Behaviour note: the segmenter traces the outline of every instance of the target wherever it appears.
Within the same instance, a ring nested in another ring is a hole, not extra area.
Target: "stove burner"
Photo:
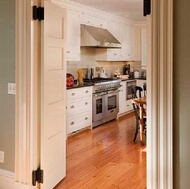
[[[115,81],[119,79],[105,78],[101,78],[97,77],[97,78],[90,79],[86,78],[84,78],[84,82],[90,82],[95,84],[96,83],[106,82]]]
[[[107,91],[118,89],[121,85],[120,84],[121,80],[120,79],[104,78],[94,78],[92,82],[94,83],[94,93],[97,93]]]

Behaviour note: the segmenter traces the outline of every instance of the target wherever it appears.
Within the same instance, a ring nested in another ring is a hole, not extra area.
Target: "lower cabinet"
[[[127,92],[126,81],[122,81],[121,84],[119,95],[119,114],[118,114],[119,116],[123,114],[127,114],[126,113],[133,110],[133,106],[132,105],[131,100],[127,100],[127,96],[126,94]]]
[[[83,88],[71,89],[67,90],[67,134],[71,134],[72,133],[80,130],[87,127],[92,126],[92,87],[81,87]]]

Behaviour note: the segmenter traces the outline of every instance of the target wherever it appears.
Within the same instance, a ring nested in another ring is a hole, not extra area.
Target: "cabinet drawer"
[[[74,132],[86,127],[91,125],[92,123],[92,116],[90,112],[86,112],[86,113],[78,115],[77,117],[71,117],[67,119],[67,134]]]
[[[88,98],[82,98],[79,100],[68,101],[67,104],[67,114],[68,116],[79,113],[87,111],[91,109],[92,103],[91,97],[86,97]]]
[[[71,100],[84,97],[91,96],[92,94],[92,87],[82,87],[84,88],[73,89],[67,90],[67,100]]]
[[[133,110],[133,106],[131,100],[127,100],[126,104],[127,108],[127,111],[129,111]]]

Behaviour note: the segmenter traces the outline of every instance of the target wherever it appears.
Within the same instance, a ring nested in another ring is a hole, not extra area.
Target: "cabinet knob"
[[[90,91],[86,90],[85,93],[88,93]]]
[[[74,93],[70,94],[73,96],[76,94]]]
[[[74,125],[74,121],[73,120],[70,124],[70,125]]]
[[[88,120],[88,117],[85,117],[85,120]]]
[[[88,102],[85,102],[85,105],[88,105]]]
[[[70,53],[70,51],[66,51],[66,53]]]
[[[73,109],[74,107],[74,105],[73,105],[69,108]]]

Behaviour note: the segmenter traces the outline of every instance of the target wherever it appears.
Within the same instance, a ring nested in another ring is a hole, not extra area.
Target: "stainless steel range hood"
[[[106,29],[90,26],[82,24],[81,25],[81,47],[88,47],[105,48],[121,48],[121,43]]]

